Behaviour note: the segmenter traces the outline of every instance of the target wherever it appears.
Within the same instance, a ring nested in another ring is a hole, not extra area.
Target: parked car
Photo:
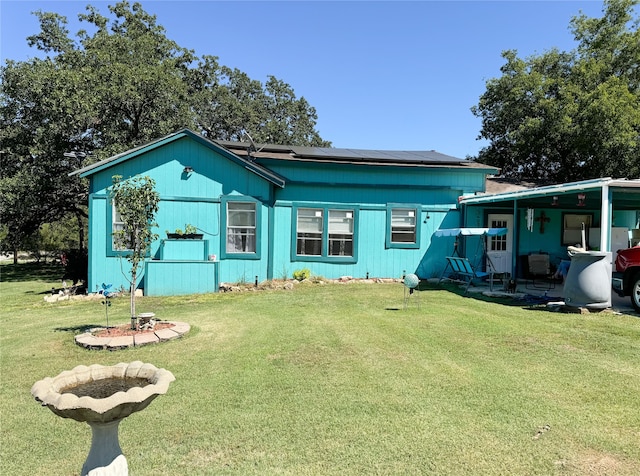
[[[612,279],[612,288],[619,296],[623,297],[630,296],[632,305],[636,311],[640,312],[640,246],[617,251],[615,262],[615,266]]]

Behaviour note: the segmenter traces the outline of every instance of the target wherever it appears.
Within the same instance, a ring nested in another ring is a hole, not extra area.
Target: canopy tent
[[[489,236],[503,236],[507,234],[508,230],[507,228],[453,228],[451,229],[445,229],[437,230],[434,234],[435,237],[468,236],[480,236],[484,235]]]

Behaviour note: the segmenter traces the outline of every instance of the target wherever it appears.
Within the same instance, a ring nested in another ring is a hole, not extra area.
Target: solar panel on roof
[[[403,162],[460,163],[464,160],[458,158],[439,153],[435,151],[399,151],[377,150],[352,149],[338,148],[300,147],[292,147],[293,152],[300,156],[307,157],[343,159],[352,159]]]
[[[412,164],[410,163],[451,164],[460,164],[466,160],[446,155],[435,151],[405,151],[377,150],[342,148],[299,146],[288,146],[268,144],[260,146],[260,151],[267,154],[270,152],[290,153],[301,158],[322,160],[327,159],[359,162],[362,161],[370,161]],[[221,143],[232,149],[238,149],[238,143],[219,141]]]

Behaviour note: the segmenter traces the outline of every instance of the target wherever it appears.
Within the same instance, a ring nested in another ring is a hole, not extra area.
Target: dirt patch
[[[638,470],[637,463],[618,458],[614,455],[592,451],[588,451],[570,460],[563,460],[555,462],[557,467],[571,474],[578,474],[588,476],[612,476],[638,474]]]
[[[130,325],[126,324],[119,326],[99,329],[91,332],[95,337],[113,337],[130,336],[154,333],[154,332],[163,329],[175,327],[175,324],[170,322],[157,322],[153,329],[136,330],[132,330]]]

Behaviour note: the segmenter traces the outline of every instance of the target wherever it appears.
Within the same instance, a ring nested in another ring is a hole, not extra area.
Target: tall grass
[[[57,284],[40,276],[34,281],[2,281],[0,420],[0,474],[77,474],[88,452],[91,431],[87,425],[60,418],[35,403],[28,390],[35,381],[81,364],[104,364],[140,360],[171,370],[177,378],[167,394],[121,424],[120,441],[132,475],[276,474],[294,475],[416,474],[461,475],[640,474],[640,320],[607,312],[587,315],[555,313],[546,310],[480,301],[438,288],[420,291],[420,305],[403,309],[403,288],[397,284],[299,285],[292,291],[269,291],[140,299],[139,312],[154,311],[159,318],[188,321],[193,331],[177,341],[116,352],[86,350],[73,344],[73,333],[91,324],[104,324],[104,310],[98,301],[44,302],[41,294]],[[127,297],[114,300],[109,321],[124,323],[129,319]]]

